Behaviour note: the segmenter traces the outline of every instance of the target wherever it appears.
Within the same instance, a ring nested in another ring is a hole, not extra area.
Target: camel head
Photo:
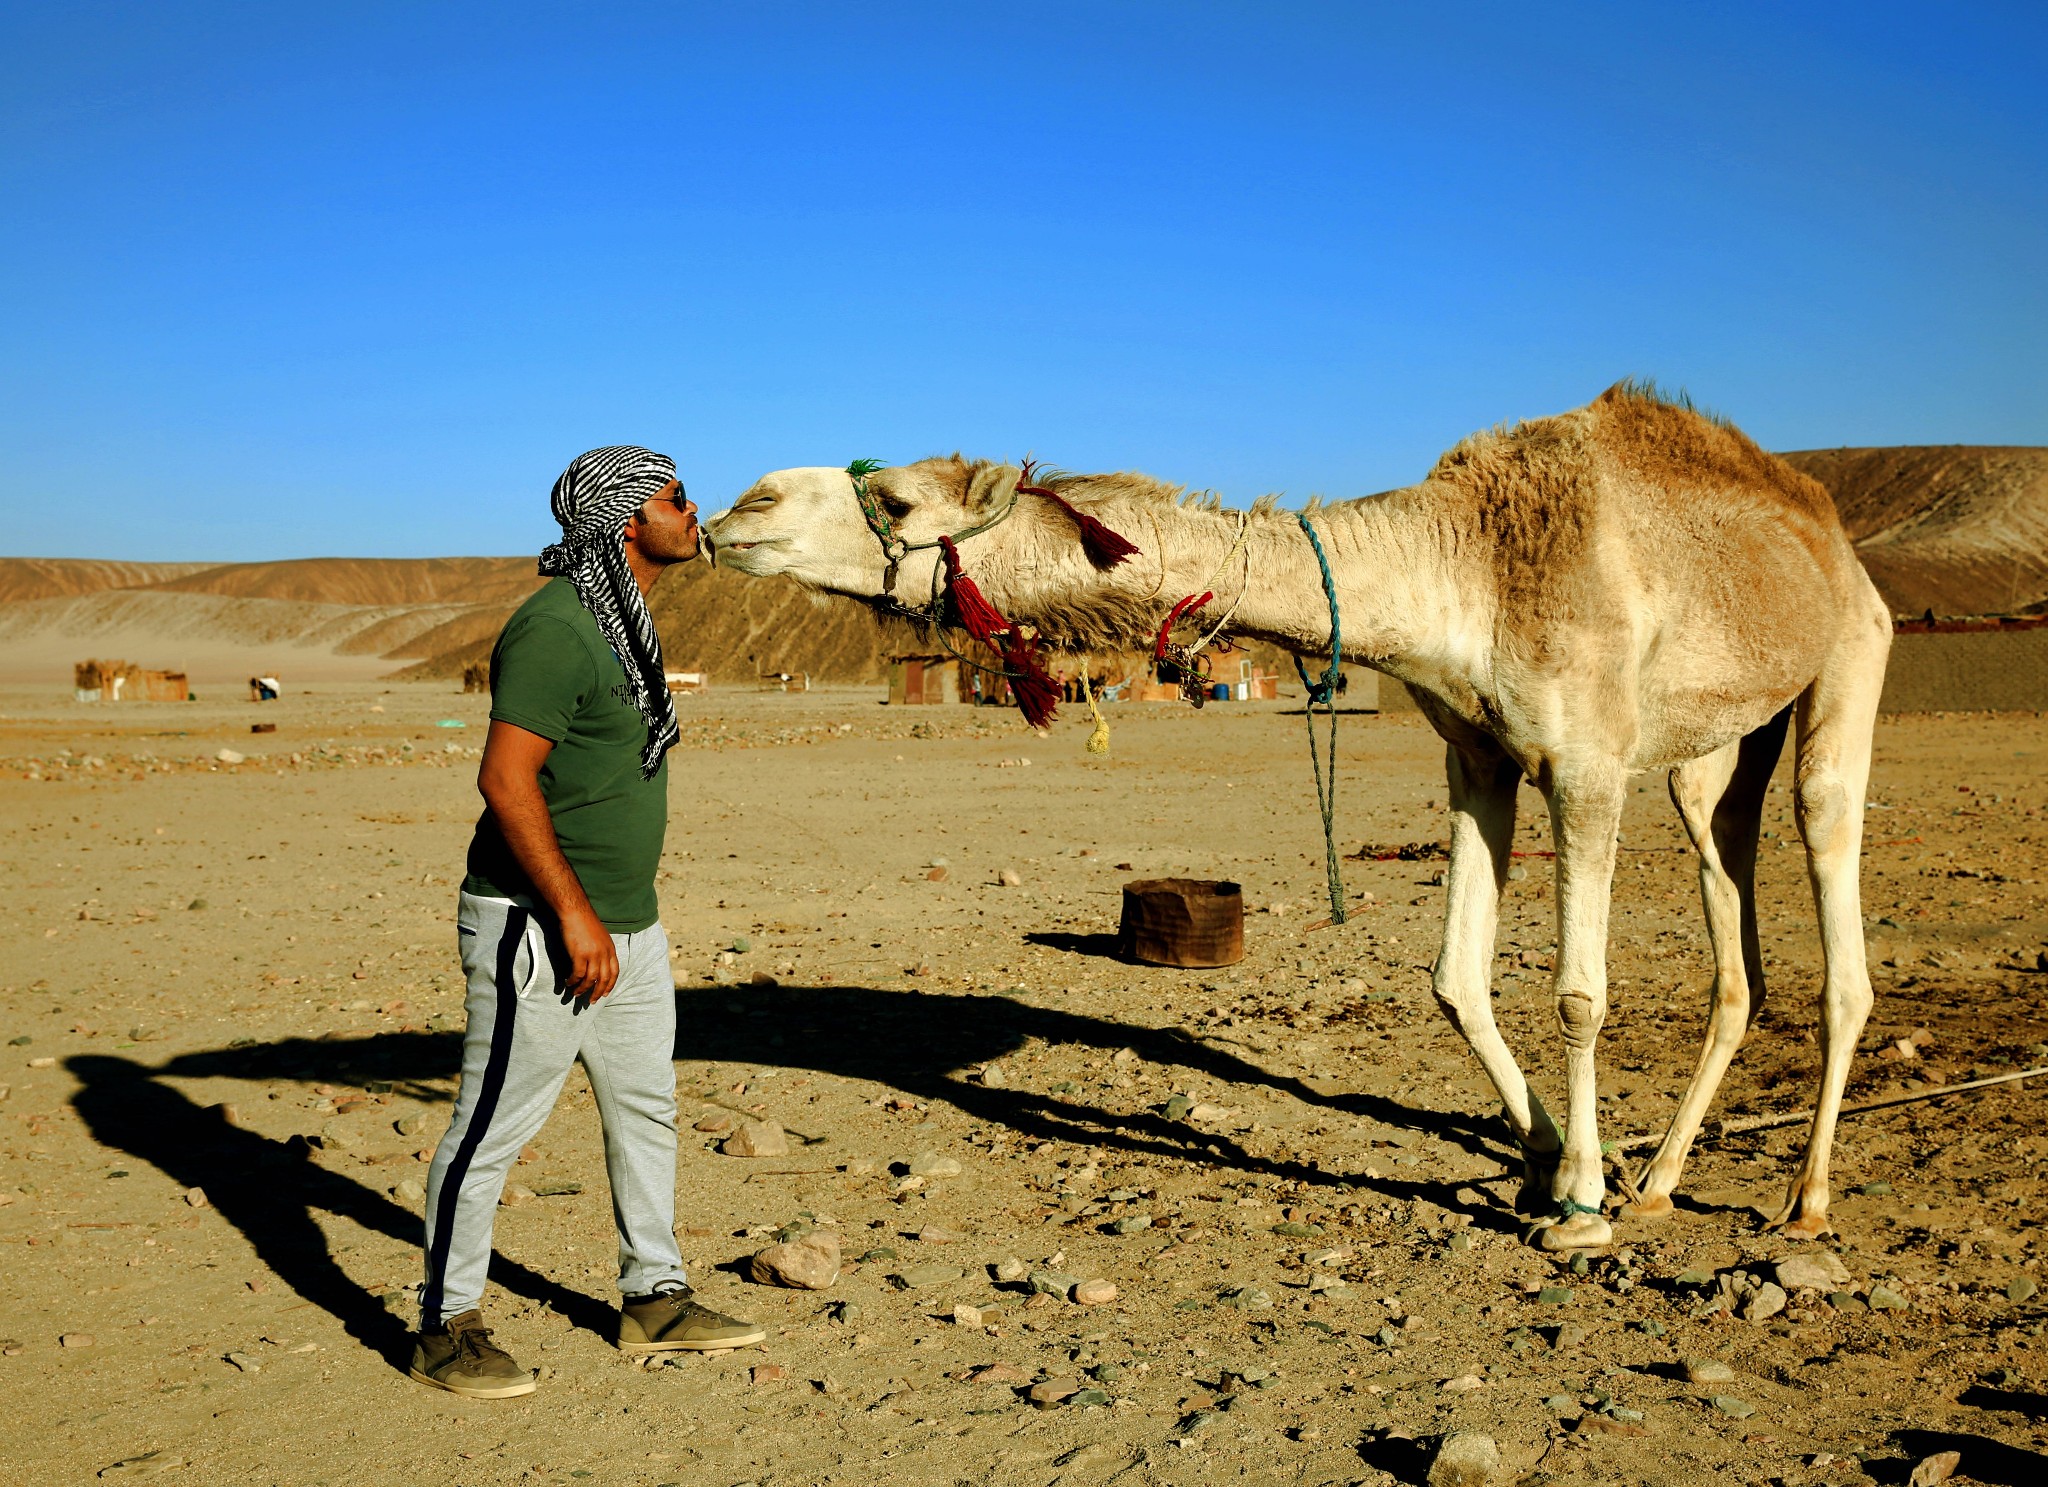
[[[884,598],[888,566],[882,540],[868,523],[847,470],[822,467],[798,467],[765,474],[707,526],[716,564],[751,576],[788,576],[805,587],[869,601]],[[968,460],[956,455],[875,470],[866,477],[869,500],[908,549],[899,563],[893,595],[915,605],[928,599],[938,558],[937,539],[962,533],[1003,512],[1014,501],[1021,471],[1015,466]],[[978,545],[991,540],[985,536],[967,540]]]

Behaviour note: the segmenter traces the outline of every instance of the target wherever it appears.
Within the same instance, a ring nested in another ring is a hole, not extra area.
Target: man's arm
[[[593,1002],[608,994],[618,980],[619,964],[611,935],[595,913],[574,870],[563,855],[537,777],[555,744],[550,739],[496,718],[490,724],[478,777],[479,789],[510,852],[542,902],[555,915],[571,967],[562,989],[574,996],[586,996]]]

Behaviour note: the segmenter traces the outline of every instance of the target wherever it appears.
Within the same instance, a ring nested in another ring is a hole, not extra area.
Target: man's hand
[[[552,911],[570,965],[559,988],[569,995],[596,1001],[614,989],[619,973],[617,953],[609,932],[595,913],[573,869],[562,854],[537,777],[554,746],[551,740],[503,721],[491,721],[477,784],[509,849],[541,901]]]
[[[558,983],[560,988],[569,997],[586,997],[593,1003],[608,994],[618,981],[619,965],[616,948],[609,932],[586,903],[580,913],[564,914],[560,920],[560,931],[569,962],[568,975]]]

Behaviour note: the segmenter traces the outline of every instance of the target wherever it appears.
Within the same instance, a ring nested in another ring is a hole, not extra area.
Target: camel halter
[[[1077,524],[1081,543],[1091,562],[1100,569],[1116,566],[1138,552],[1138,548],[1048,488],[1030,484],[1036,463],[1026,458],[1008,502],[986,520],[957,532],[914,544],[899,536],[886,510],[869,490],[868,476],[885,466],[878,460],[856,459],[846,467],[863,517],[880,544],[885,560],[883,592],[886,609],[936,630],[942,643],[956,658],[1007,680],[1028,725],[1041,728],[1056,715],[1060,689],[1047,672],[1038,652],[1038,636],[1007,620],[981,593],[962,568],[956,544],[991,530],[1015,512],[1020,494],[1035,494],[1057,506]],[[893,597],[900,564],[910,552],[938,549],[942,560],[933,567],[931,599],[922,607],[908,605]],[[988,667],[961,654],[945,636],[949,619],[1003,658],[1003,668]]]

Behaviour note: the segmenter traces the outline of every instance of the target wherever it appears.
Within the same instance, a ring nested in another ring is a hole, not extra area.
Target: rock
[[[1688,1382],[1697,1385],[1708,1385],[1732,1382],[1736,1376],[1734,1370],[1726,1363],[1714,1358],[1693,1356],[1680,1358],[1680,1367]]]
[[[186,1190],[183,1196],[184,1202],[189,1206],[195,1208],[206,1208],[209,1204],[209,1200],[203,1188],[195,1186]]]
[[[1869,1308],[1862,1300],[1846,1290],[1839,1290],[1830,1293],[1827,1298],[1830,1307],[1839,1312],[1850,1314],[1866,1312]]]
[[[1742,1419],[1748,1418],[1757,1413],[1757,1406],[1739,1397],[1730,1395],[1715,1395],[1710,1397],[1709,1402],[1714,1408],[1733,1418]]]
[[[959,1232],[946,1229],[936,1225],[926,1225],[920,1229],[916,1237],[919,1242],[929,1244],[944,1244],[957,1242],[965,1236]]]
[[[923,1288],[951,1284],[964,1278],[966,1272],[959,1267],[933,1263],[909,1266],[895,1277],[905,1288]]]
[[[754,1254],[749,1263],[749,1273],[756,1282],[816,1291],[827,1289],[837,1280],[840,1272],[841,1251],[838,1236],[828,1231],[815,1231],[795,1240],[771,1245]]]
[[[1579,1434],[1603,1434],[1616,1436],[1637,1437],[1647,1436],[1649,1432],[1646,1426],[1636,1421],[1630,1421],[1589,1410],[1580,1416],[1575,1428]]]
[[[253,1374],[261,1371],[262,1365],[257,1359],[243,1352],[231,1351],[225,1355],[225,1360],[242,1372]]]
[[[1168,1120],[1179,1120],[1185,1118],[1194,1106],[1194,1101],[1185,1094],[1175,1094],[1168,1099],[1161,1108],[1161,1112]]]
[[[394,1130],[402,1136],[413,1137],[420,1135],[429,1127],[429,1115],[425,1112],[417,1112],[394,1121]]]
[[[415,1178],[404,1178],[393,1187],[393,1196],[402,1202],[409,1204],[422,1204],[426,1195],[424,1185]]]
[[[1272,1226],[1270,1232],[1277,1236],[1297,1238],[1320,1237],[1324,1231],[1321,1226],[1316,1224],[1288,1221]]]
[[[997,1281],[1008,1283],[1024,1280],[1029,1273],[1029,1266],[1017,1257],[1006,1257],[996,1263],[992,1270]]]
[[[753,1366],[750,1370],[750,1381],[757,1385],[767,1383],[784,1381],[787,1377],[787,1371],[782,1365],[762,1364]]]
[[[1572,1299],[1572,1290],[1568,1287],[1556,1286],[1540,1287],[1536,1298],[1539,1304],[1552,1306],[1569,1304]]]
[[[933,882],[941,882],[946,880],[949,875],[949,869],[944,866],[933,866],[926,871],[925,876],[926,881]]]
[[[1271,1309],[1274,1303],[1270,1293],[1258,1286],[1242,1286],[1225,1291],[1219,1298],[1220,1305],[1243,1310]]]
[[[2018,1275],[2005,1287],[2005,1295],[2010,1302],[2019,1303],[2030,1299],[2039,1292],[2038,1282],[2032,1277],[2027,1275]]]
[[[321,1131],[318,1138],[318,1144],[323,1151],[353,1149],[358,1143],[346,1127],[337,1122],[329,1122]]]
[[[1774,1268],[1776,1283],[1786,1291],[1812,1290],[1825,1293],[1846,1285],[1850,1279],[1848,1268],[1836,1255],[1827,1251],[1816,1251],[1810,1254],[1799,1255],[1780,1262]]]
[[[1867,1303],[1871,1311],[1900,1310],[1908,1309],[1909,1304],[1903,1296],[1888,1287],[1879,1285],[1872,1287],[1868,1295]]]
[[[1889,1182],[1879,1181],[1863,1183],[1851,1190],[1856,1193],[1863,1196],[1876,1197],[1885,1197],[1892,1196],[1894,1192],[1893,1186]]]
[[[1082,1278],[1047,1269],[1030,1273],[1029,1285],[1032,1293],[1066,1297],[1081,1282]]]
[[[81,1333],[68,1333],[60,1335],[59,1340],[60,1347],[68,1349],[77,1349],[90,1347],[94,1345],[95,1340],[92,1335]]]
[[[962,1171],[962,1164],[955,1158],[928,1151],[915,1154],[908,1163],[909,1175],[926,1178],[959,1176]]]
[[[1762,1322],[1784,1310],[1788,1299],[1785,1290],[1775,1283],[1765,1282],[1743,1303],[1742,1316],[1750,1322]]]
[[[864,1264],[872,1264],[899,1259],[898,1253],[893,1247],[883,1246],[875,1246],[859,1255],[857,1263]]]
[[[1074,1408],[1099,1407],[1109,1405],[1111,1397],[1106,1391],[1098,1388],[1084,1387],[1070,1396],[1067,1401],[1068,1406]]]
[[[227,748],[222,748],[215,753],[214,757],[218,762],[231,765],[239,764],[245,761],[246,756],[238,751]]]
[[[1451,1432],[1444,1437],[1431,1461],[1426,1480],[1429,1487],[1488,1487],[1501,1472],[1501,1460],[1498,1446],[1492,1437],[1480,1432],[1465,1430]]]
[[[1060,1377],[1033,1385],[1027,1392],[1027,1400],[1039,1409],[1056,1408],[1081,1389],[1078,1381],[1071,1377]]]
[[[1908,1487],[1935,1487],[1951,1478],[1960,1465],[1960,1451],[1951,1450],[1926,1456],[1913,1469],[1908,1478]]]
[[[1561,1351],[1575,1349],[1583,1345],[1588,1337],[1587,1329],[1579,1323],[1573,1322],[1563,1324],[1557,1328],[1552,1344],[1553,1349]]]
[[[537,1195],[529,1188],[523,1185],[508,1183],[502,1191],[499,1201],[500,1206],[513,1207],[523,1206],[537,1201]]]
[[[727,1131],[734,1125],[735,1117],[727,1112],[712,1112],[694,1123],[693,1130],[701,1133],[714,1134]]]
[[[1006,1362],[998,1362],[975,1369],[969,1376],[968,1382],[978,1384],[1020,1385],[1029,1381],[1029,1374],[1020,1368]]]
[[[1086,1306],[1105,1305],[1117,1299],[1118,1293],[1116,1286],[1105,1279],[1090,1279],[1082,1282],[1073,1288],[1072,1298],[1075,1303]]]
[[[1119,1235],[1127,1235],[1145,1230],[1151,1227],[1154,1221],[1150,1215],[1141,1214],[1125,1216],[1114,1221],[1109,1225],[1111,1232]]]
[[[984,1066],[980,1072],[979,1078],[984,1087],[993,1088],[1005,1088],[1008,1083],[1008,1076],[1004,1065],[999,1062],[993,1062]]]
[[[998,872],[996,880],[999,885],[1009,887],[1021,886],[1023,880],[1020,874],[1013,869],[1005,868]]]
[[[744,1121],[735,1132],[721,1143],[720,1150],[728,1156],[751,1158],[786,1157],[790,1149],[786,1134],[778,1123],[770,1121]]]
[[[959,1303],[953,1309],[953,1322],[959,1326],[978,1328],[984,1325],[984,1313],[981,1307]]]

